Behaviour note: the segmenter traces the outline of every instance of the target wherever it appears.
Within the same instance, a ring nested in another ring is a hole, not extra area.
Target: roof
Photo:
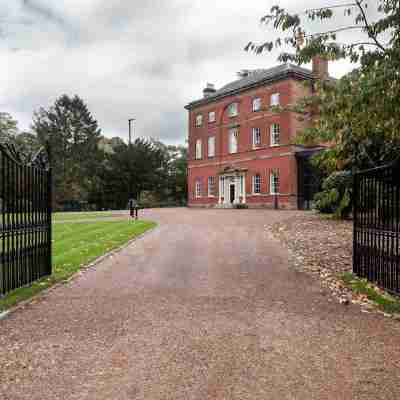
[[[312,71],[292,64],[281,64],[281,65],[266,69],[258,69],[250,71],[249,75],[232,82],[224,86],[211,95],[189,103],[185,108],[189,110],[195,107],[209,103],[214,101],[261,85],[270,82],[284,79],[291,75],[300,79],[306,79],[310,80],[313,79]]]

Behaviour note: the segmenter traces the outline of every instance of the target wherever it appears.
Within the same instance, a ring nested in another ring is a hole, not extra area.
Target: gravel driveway
[[[400,323],[374,314],[363,314],[356,305],[342,306],[331,298],[312,277],[288,267],[287,252],[271,236],[268,226],[294,213],[254,210],[205,210],[167,209],[158,211],[145,211],[145,217],[157,219],[161,226],[118,254],[88,271],[68,285],[55,290],[0,322],[0,400],[86,399],[90,400],[161,399],[238,399],[289,399],[336,399],[397,399],[400,392]]]

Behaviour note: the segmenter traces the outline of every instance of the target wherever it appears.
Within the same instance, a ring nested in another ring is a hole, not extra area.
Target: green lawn
[[[109,221],[96,221],[84,223],[75,222],[71,223],[61,223],[53,224],[53,273],[50,277],[44,278],[28,287],[21,288],[13,291],[0,300],[0,311],[8,308],[16,304],[21,301],[29,298],[40,291],[56,283],[66,279],[83,267],[102,255],[124,244],[130,240],[157,226],[154,222],[142,220],[135,221],[129,220],[111,220]]]
[[[53,213],[53,220],[56,221],[62,221],[77,220],[82,219],[103,218],[112,217],[113,213],[109,211],[102,211],[98,212],[61,212]]]

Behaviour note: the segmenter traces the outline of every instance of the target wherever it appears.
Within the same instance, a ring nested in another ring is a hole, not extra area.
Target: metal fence
[[[14,146],[7,144],[0,144],[0,296],[12,290],[23,286],[51,273],[51,172],[46,152],[41,151],[29,162],[24,161],[22,155],[17,152]]]
[[[400,169],[400,161],[390,165],[357,173],[354,177],[354,232],[353,267],[354,273],[373,282],[391,292],[400,295]]]

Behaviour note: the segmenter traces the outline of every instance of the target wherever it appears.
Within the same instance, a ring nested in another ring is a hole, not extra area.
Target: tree
[[[289,109],[298,113],[300,119],[307,119],[312,122],[311,126],[303,130],[296,140],[301,144],[329,143],[331,148],[315,157],[314,162],[328,174],[332,174],[325,185],[328,190],[317,198],[321,208],[330,208],[329,195],[335,193],[335,206],[342,216],[350,201],[349,191],[335,186],[336,182],[351,182],[340,171],[353,171],[378,166],[392,161],[398,158],[400,153],[400,120],[397,116],[400,103],[400,6],[399,0],[377,0],[376,5],[376,18],[371,20],[368,14],[368,2],[364,0],[354,0],[353,2],[307,10],[301,14],[291,14],[278,6],[272,7],[270,13],[262,18],[262,23],[270,24],[284,36],[261,44],[249,43],[245,50],[261,53],[286,46],[290,51],[282,51],[279,57],[281,61],[291,61],[299,64],[306,63],[316,56],[332,60],[347,58],[354,63],[359,63],[353,72],[336,81],[324,80],[313,83],[313,94],[302,99]],[[313,27],[318,22],[323,24],[336,17],[339,10],[353,21],[349,24],[328,30],[317,30],[311,31],[305,27],[308,20]],[[364,35],[364,39],[353,41],[346,40],[351,35],[345,35],[350,31],[359,31]]]
[[[274,28],[286,34],[286,36],[259,44],[250,41],[245,49],[259,54],[286,46],[293,52],[282,52],[279,57],[280,62],[292,61],[300,64],[308,62],[316,55],[323,55],[332,59],[348,58],[354,62],[360,61],[362,67],[367,67],[377,62],[382,62],[388,59],[399,59],[399,41],[400,13],[399,0],[376,0],[376,11],[380,17],[374,21],[369,21],[367,11],[369,4],[367,0],[355,0],[347,3],[306,10],[301,14],[292,14],[277,5],[272,7],[270,13],[261,18],[261,23],[267,25],[272,24]],[[352,23],[332,29],[312,32],[305,27],[307,20],[313,23],[320,22],[324,25],[328,20],[337,17],[338,10],[346,16],[352,18]],[[365,39],[350,42],[343,38],[341,42],[337,38],[350,31],[358,31],[365,34]]]
[[[85,201],[93,183],[98,162],[101,156],[98,146],[101,132],[96,121],[89,111],[87,106],[79,96],[70,97],[64,94],[54,102],[56,103],[48,109],[40,108],[34,115],[32,129],[37,135],[39,142],[43,144],[48,142],[51,149],[52,165],[53,171],[55,200],[58,205],[68,201]]]
[[[314,85],[314,94],[298,102],[291,110],[297,112],[301,119],[310,119],[314,124],[297,137],[297,141],[303,144],[328,142],[332,145],[330,150],[318,158],[319,164],[329,172],[342,169],[360,169],[377,166],[395,159],[399,153],[400,137],[400,121],[397,117],[397,110],[400,103],[400,81],[399,77],[400,55],[400,9],[398,0],[378,0],[376,12],[379,17],[373,21],[369,21],[367,12],[368,2],[364,0],[355,0],[355,2],[307,10],[302,14],[291,14],[278,6],[272,7],[270,14],[264,16],[261,21],[266,24],[273,24],[275,29],[283,32],[285,36],[261,44],[249,43],[245,49],[259,53],[287,45],[293,52],[282,52],[279,57],[280,61],[293,61],[299,64],[309,62],[313,57],[318,56],[334,59],[347,58],[360,64],[354,71],[336,82],[320,81]],[[311,32],[305,28],[306,21],[323,22],[336,16],[338,11],[353,19],[353,23],[326,31]],[[338,35],[357,29],[365,35],[365,39],[346,43],[339,41]]]
[[[111,153],[106,153],[106,158],[103,164],[103,168],[100,174],[102,182],[97,192],[92,194],[91,198],[103,208],[126,208],[128,201],[131,197],[138,199],[143,191],[158,191],[164,176],[164,158],[162,152],[150,141],[138,138],[130,146],[122,142],[116,146]]]
[[[17,134],[18,133],[17,122],[10,114],[2,112],[0,112],[0,141],[6,141],[13,140],[14,138]]]

